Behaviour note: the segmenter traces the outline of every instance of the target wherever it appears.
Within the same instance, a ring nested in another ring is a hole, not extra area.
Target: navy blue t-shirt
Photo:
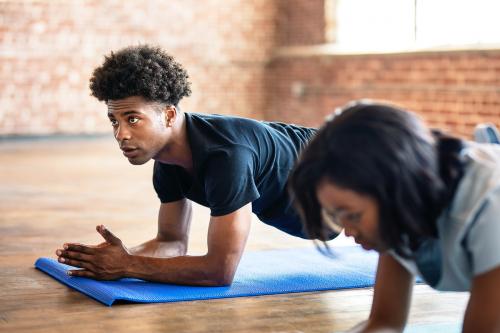
[[[186,198],[210,208],[212,216],[226,215],[252,202],[252,210],[260,220],[294,236],[304,237],[299,217],[292,207],[286,188],[288,176],[301,150],[315,133],[316,129],[274,122],[264,122],[238,117],[185,113],[187,135],[192,153],[193,167],[193,175],[188,174],[182,167],[155,162],[153,180],[154,187],[162,203],[175,201]]]

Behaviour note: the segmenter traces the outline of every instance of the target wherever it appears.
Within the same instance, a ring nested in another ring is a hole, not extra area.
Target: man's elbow
[[[217,277],[217,278],[212,280],[212,286],[222,287],[223,286],[229,286],[231,285],[233,281],[233,277],[229,277],[223,276],[225,277]]]
[[[228,286],[232,284],[235,275],[236,269],[238,267],[231,265],[222,265],[214,269],[210,275],[211,275],[209,279],[210,281],[210,286]]]

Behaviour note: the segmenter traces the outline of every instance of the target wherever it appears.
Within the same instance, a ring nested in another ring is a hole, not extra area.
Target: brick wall
[[[476,124],[482,122],[491,122],[500,127],[500,50],[495,51],[471,51],[380,55],[347,56],[321,55],[300,56],[286,55],[277,57],[270,63],[268,76],[269,100],[268,118],[316,126],[320,124],[328,113],[352,99],[365,98],[387,100],[416,111],[432,126],[441,128],[464,137],[470,137]]]
[[[324,0],[276,0],[278,8],[277,13],[277,33],[276,40],[277,46],[310,45],[325,43],[325,25]]]
[[[160,45],[185,65],[192,80],[193,95],[181,103],[182,109],[199,112],[228,113],[262,118],[265,105],[263,87],[265,66],[275,42],[275,2],[266,0],[203,0],[150,0],[146,1],[90,0],[22,0],[18,1],[0,1],[0,135],[66,133],[98,133],[111,131],[105,116],[105,106],[89,96],[88,81],[93,69],[101,63],[105,53],[131,44],[146,43]]]
[[[93,69],[102,62],[104,53],[132,44],[147,43],[160,45],[184,64],[191,77],[193,94],[180,104],[185,111],[230,114],[318,126],[327,113],[351,99],[369,98],[390,100],[419,112],[432,126],[443,127],[463,136],[469,136],[475,123],[488,121],[500,125],[500,50],[353,56],[323,55],[314,52],[299,56],[285,52],[288,47],[312,47],[325,42],[324,0],[126,0],[22,0],[16,1],[0,0],[0,135],[70,133],[103,133],[111,132],[105,115],[105,106],[89,96],[88,81]]]

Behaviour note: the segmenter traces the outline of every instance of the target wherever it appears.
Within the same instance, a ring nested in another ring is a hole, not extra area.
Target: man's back
[[[288,197],[286,186],[288,176],[300,151],[314,134],[315,129],[280,123],[262,122],[244,118],[190,113],[185,113],[187,135],[192,153],[194,176],[189,176],[185,170],[177,166],[155,162],[154,181],[155,188],[162,202],[174,201],[184,197],[210,208],[212,216],[224,215],[236,210],[252,201],[252,211],[263,221],[293,235],[302,236],[300,224]],[[286,217],[287,222],[283,225],[282,219]]]

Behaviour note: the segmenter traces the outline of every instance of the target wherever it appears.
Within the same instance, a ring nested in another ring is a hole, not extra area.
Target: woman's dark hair
[[[389,105],[360,102],[356,102],[345,107],[324,124],[302,153],[290,177],[290,192],[303,221],[304,227],[310,237],[314,239],[326,240],[331,232],[323,223],[320,212],[321,208],[316,196],[317,187],[324,179],[336,185],[374,198],[379,206],[379,231],[383,242],[403,257],[411,257],[411,250],[416,249],[424,237],[437,237],[436,220],[443,210],[451,201],[463,169],[459,154],[462,147],[462,141],[456,138],[444,136],[440,134],[434,137],[414,114]]]
[[[164,103],[170,105],[177,105],[184,96],[189,96],[191,92],[186,70],[169,55],[159,48],[146,45],[125,48],[106,56],[103,65],[95,69],[90,80],[90,88],[93,96],[102,101],[115,100],[135,96],[141,96],[148,101]]]

